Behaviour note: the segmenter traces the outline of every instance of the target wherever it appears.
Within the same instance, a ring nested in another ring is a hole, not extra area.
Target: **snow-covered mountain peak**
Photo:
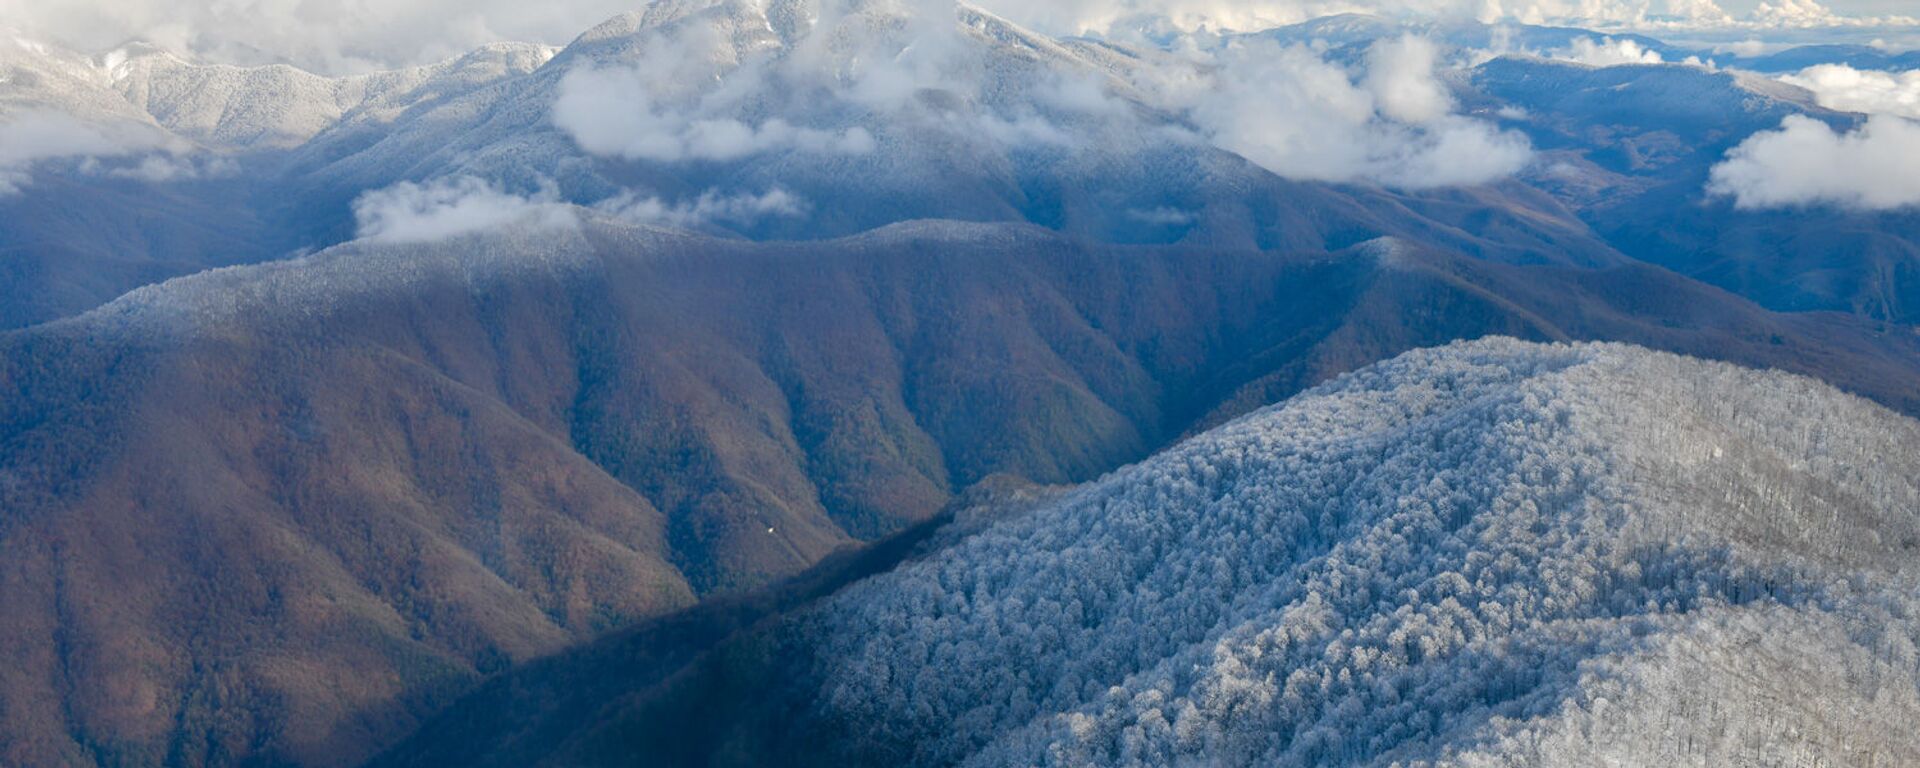
[[[153,127],[152,118],[114,93],[112,72],[100,59],[15,34],[0,34],[0,122],[9,116],[29,112],[58,113],[68,119],[109,130],[119,130],[131,124]]]
[[[201,63],[150,42],[134,41],[94,56],[10,34],[0,34],[0,112],[44,111],[113,131],[134,123],[164,136],[163,143],[228,151],[283,149],[301,144],[350,116],[387,120],[419,102],[444,98],[536,69],[550,60],[558,49],[551,46],[514,43],[493,43],[451,60],[410,69],[346,77],[325,77],[282,64],[247,67]]]
[[[464,91],[507,77],[532,71],[552,59],[551,47],[525,44],[495,44],[442,63],[404,70],[339,78],[324,77],[285,65],[246,67],[195,64],[158,49],[110,57],[114,86],[131,103],[147,111],[175,133],[213,146],[243,149],[289,147],[302,144],[356,110],[379,105],[389,117],[393,110],[456,90]]]
[[[172,51],[157,45],[143,41],[132,41],[93,58],[110,83],[118,83],[128,77],[138,68],[153,65],[144,63],[148,60],[158,60],[159,66],[193,66],[192,62]]]
[[[697,27],[725,30],[725,36],[750,45],[740,46],[742,54],[754,47],[751,43],[771,37],[777,39],[765,9],[761,5],[735,0],[718,0],[710,2],[666,0],[648,5],[645,9],[620,14],[588,30],[564,50],[562,55],[580,55],[604,62],[614,53],[633,50],[636,46],[649,40],[685,35]]]

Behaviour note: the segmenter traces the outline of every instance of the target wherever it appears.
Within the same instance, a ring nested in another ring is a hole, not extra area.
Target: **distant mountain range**
[[[1920,760],[1897,723],[1913,704],[1911,603],[1920,397],[1920,213],[1821,207],[1751,210],[1707,192],[1711,168],[1742,142],[1795,116],[1847,130],[1865,121],[1769,75],[1823,62],[1899,69],[1912,56],[1833,46],[1675,64],[1710,52],[1565,28],[1393,22],[1351,15],[1175,48],[1045,36],[968,6],[928,17],[889,2],[662,0],[589,30],[565,49],[499,44],[435,66],[346,78],[198,63],[140,43],[97,56],[0,35],[0,760],[0,765],[547,764],[1261,763],[1735,761],[1797,732],[1808,760]],[[1342,140],[1304,150],[1246,125],[1247,102],[1325,118],[1298,133]],[[1574,49],[1624,42],[1642,63],[1594,65]],[[1283,60],[1315,75],[1276,93],[1263,68]],[[1697,678],[1738,704],[1679,689]],[[1442,159],[1493,169],[1454,179]]]
[[[15,41],[1,41],[9,78],[0,91],[0,114],[52,109],[148,132],[182,158],[217,157],[219,169],[163,176],[64,172],[56,161],[37,166],[34,194],[0,198],[3,322],[17,327],[84,311],[136,286],[213,266],[262,261],[351,239],[356,197],[398,183],[473,176],[525,195],[550,186],[561,201],[598,205],[628,195],[689,212],[705,194],[728,200],[783,190],[796,204],[782,212],[698,217],[701,229],[762,239],[820,239],[923,218],[1024,222],[1107,242],[1198,243],[1278,250],[1332,250],[1389,234],[1507,261],[1652,262],[1786,310],[1831,309],[1906,323],[1916,300],[1916,222],[1911,213],[1742,211],[1703,192],[1708,168],[1742,139],[1800,113],[1845,126],[1858,118],[1821,110],[1805,91],[1754,75],[1682,65],[1593,67],[1538,57],[1608,36],[1568,29],[1471,25],[1411,27],[1371,17],[1334,17],[1254,36],[1289,43],[1330,45],[1332,60],[1358,58],[1375,41],[1418,31],[1462,51],[1510,52],[1469,69],[1452,87],[1464,110],[1525,134],[1542,154],[1520,179],[1463,192],[1295,182],[1190,136],[1195,127],[1153,80],[1186,67],[1161,53],[1090,40],[1047,38],[970,8],[934,38],[949,50],[895,96],[856,71],[863,56],[892,56],[929,33],[886,2],[856,3],[826,48],[798,24],[799,0],[766,5],[725,2],[659,3],[601,25],[558,53],[536,46],[496,46],[444,64],[380,75],[328,80],[282,66],[253,69],[193,64],[139,45],[94,58]],[[641,66],[658,56],[699,64],[679,88],[689,107],[656,105],[653,129],[710,118],[762,135],[770,124],[841,137],[856,130],[872,140],[871,152],[807,152],[789,144],[738,156],[679,157],[585,150],[551,113],[570,74]],[[1850,49],[1807,48],[1794,63],[1837,61],[1900,66],[1896,58],[1868,61]],[[1670,61],[1705,53],[1623,37]],[[828,72],[830,83],[796,80],[800,73]]]

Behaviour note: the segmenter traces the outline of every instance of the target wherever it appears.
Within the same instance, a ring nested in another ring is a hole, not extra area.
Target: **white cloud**
[[[1784,27],[1820,26],[1835,24],[1838,15],[1816,0],[1772,0],[1760,3],[1751,16],[1757,21]]]
[[[877,149],[875,139],[861,127],[826,129],[797,126],[777,117],[748,122],[779,88],[813,89],[845,104],[819,111],[841,116],[871,111],[911,110],[909,124],[942,129],[1012,148],[1097,148],[1104,130],[1155,140],[1192,141],[1194,136],[1179,124],[1158,129],[1141,124],[1134,106],[1114,95],[1106,81],[1088,75],[1056,74],[1010,85],[1026,92],[1007,107],[981,95],[985,59],[977,42],[950,21],[955,8],[949,0],[904,0],[909,17],[874,34],[846,35],[844,24],[870,25],[873,21],[836,18],[840,6],[829,3],[814,32],[784,51],[735,63],[706,24],[657,33],[639,47],[643,59],[628,67],[575,70],[562,79],[551,120],[592,155],[664,162],[695,160],[734,161],[769,152],[862,153]],[[1251,42],[1214,54],[1201,52],[1151,59],[1135,69],[1137,93],[1163,113],[1187,114],[1207,139],[1281,175],[1304,180],[1367,181],[1407,188],[1479,184],[1513,173],[1531,157],[1525,138],[1455,114],[1454,98],[1436,70],[1441,51],[1429,40],[1408,36],[1377,43],[1357,75],[1305,49],[1281,50],[1271,43]],[[934,100],[917,98],[924,91],[943,91],[957,97]]]
[[[1573,39],[1569,48],[1553,52],[1552,57],[1596,67],[1641,64],[1663,64],[1663,59],[1659,53],[1646,49],[1632,39],[1605,38],[1600,40],[1584,37]]]
[[[903,16],[900,28],[890,33],[874,34],[861,19],[852,22],[860,26],[846,35],[835,34],[843,16],[862,4],[856,0],[821,0],[821,19],[814,28],[834,33],[813,35],[808,42],[815,47],[854,46],[830,58],[847,69],[832,75],[833,79],[846,81],[845,96],[855,102],[876,110],[893,110],[902,107],[923,90],[948,91],[969,99],[976,95],[982,61],[957,22],[955,0],[882,0],[868,4],[890,8]]]
[[[1014,0],[987,0],[982,6],[1016,21],[1052,31],[1073,33],[1086,32],[1109,34],[1124,33],[1125,29],[1156,22],[1175,29],[1188,30],[1206,29],[1251,31],[1304,21],[1315,16],[1344,11],[1365,10],[1400,3],[1378,2],[1329,2],[1313,0],[1293,0],[1286,2],[1234,2],[1230,0],[1055,0],[1051,2],[1018,2]]]
[[[362,194],[353,204],[360,239],[387,244],[434,242],[478,232],[509,228],[538,230],[575,228],[579,223],[577,209],[561,200],[557,190],[549,186],[532,195],[516,195],[475,177],[455,177],[422,184],[407,182]],[[724,194],[712,189],[690,200],[674,201],[627,192],[593,206],[595,211],[631,222],[697,229],[713,223],[750,224],[767,219],[803,216],[809,210],[805,199],[777,186],[761,194]]]
[[[856,154],[873,150],[873,137],[862,128],[834,132],[799,126],[778,118],[749,123],[734,116],[736,101],[767,89],[771,81],[762,61],[739,63],[731,42],[713,25],[697,24],[651,33],[640,47],[641,57],[629,65],[600,68],[580,65],[561,79],[551,119],[583,149],[596,155],[668,162],[691,160],[735,160],[758,154],[783,150]]]
[[[953,0],[877,0],[861,10],[875,15],[851,15],[849,3],[830,0],[822,5],[812,31],[785,48],[743,57],[714,25],[689,24],[652,31],[637,48],[641,59],[627,66],[576,69],[563,77],[550,119],[583,149],[599,156],[665,162],[696,160],[732,161],[775,152],[854,155],[876,151],[879,142],[867,128],[847,123],[873,113],[889,114],[894,123],[947,130],[967,139],[982,139],[1011,147],[1072,147],[1087,143],[1074,129],[1096,123],[1113,124],[1134,119],[1131,105],[1108,92],[1106,82],[1087,73],[1056,73],[1013,85],[1027,96],[1017,106],[996,108],[980,93],[989,77],[984,47],[959,24]],[[839,104],[805,106],[766,118],[767,104],[782,104],[790,91],[822,95]],[[831,124],[830,128],[801,125],[809,111]],[[946,94],[945,98],[922,98],[931,91]]]
[[[127,166],[107,170],[108,175],[156,183],[230,176],[238,171],[238,165],[229,158],[211,155],[194,156],[174,154],[157,153],[144,156],[137,162]]]
[[[1133,109],[1129,103],[1113,95],[1108,89],[1104,81],[1094,76],[1079,76],[1060,74],[1037,85],[1034,92],[1036,102],[1049,108],[1070,114],[1114,118],[1125,118],[1133,115]]]
[[[1452,95],[1436,75],[1436,63],[1440,53],[1437,46],[1424,38],[1406,36],[1399,40],[1376,45],[1369,51],[1365,87],[1376,96],[1380,114],[1390,119],[1413,124],[1430,123],[1448,114],[1455,107]]]
[[[1726,159],[1712,169],[1709,192],[1734,198],[1737,208],[1758,209],[1822,205],[1871,210],[1883,210],[1920,205],[1920,125],[1899,117],[1875,116],[1857,131],[1843,134],[1814,119],[1796,115],[1785,119],[1780,130],[1756,134],[1729,152]]]
[[[407,182],[362,194],[353,204],[359,238],[375,242],[393,244],[437,241],[472,233],[508,227],[539,229],[568,228],[578,224],[572,208],[558,201],[557,191],[549,189],[532,196],[519,196],[502,190],[485,181],[470,177],[437,180],[425,185]]]
[[[1379,43],[1368,57],[1371,69],[1358,85],[1348,72],[1305,49],[1260,42],[1238,45],[1222,53],[1212,87],[1191,112],[1197,125],[1214,143],[1282,176],[1295,179],[1342,182],[1370,181],[1406,188],[1481,184],[1518,172],[1529,160],[1532,152],[1524,137],[1476,120],[1450,114],[1452,100],[1434,74],[1434,47],[1416,39],[1401,39]]]
[[[1428,125],[1421,131],[1409,134],[1386,155],[1378,173],[1379,180],[1391,186],[1413,189],[1484,184],[1512,175],[1525,167],[1532,158],[1531,146],[1521,134],[1501,131],[1481,121],[1449,115]]]
[[[1369,13],[1387,17],[1420,17],[1444,20],[1515,21],[1523,23],[1618,29],[1767,29],[1912,23],[1912,19],[1885,14],[1908,12],[1911,0],[1833,0],[1830,7],[1806,0],[1734,0],[1725,6],[1713,0],[1060,0],[1038,3],[1015,0],[982,0],[983,7],[1014,20],[1053,32],[1100,34],[1123,38],[1174,31],[1254,31],[1340,13]]]
[[[30,169],[36,163],[50,159],[117,154],[122,151],[121,147],[92,126],[60,113],[36,111],[13,116],[6,123],[0,123],[0,196],[18,194],[31,180]]]
[[[1920,119],[1920,69],[1897,73],[1869,70],[1857,70],[1843,64],[1828,64],[1811,67],[1794,74],[1782,76],[1781,81],[1806,88],[1814,93],[1820,105],[1831,109],[1872,114],[1887,114]]]
[[[1703,22],[1723,22],[1731,19],[1730,15],[1714,0],[1667,0],[1664,15],[1668,17]]]
[[[710,189],[692,201],[670,202],[657,197],[641,197],[628,193],[599,204],[595,209],[632,222],[688,228],[698,228],[711,223],[750,224],[770,218],[789,218],[804,215],[808,206],[803,199],[783,189],[776,187],[761,194],[725,195]]]
[[[1282,48],[1264,42],[1227,52],[1213,92],[1194,110],[1197,123],[1219,145],[1283,176],[1327,180],[1348,180],[1364,175],[1371,160],[1365,134],[1377,117],[1371,97],[1353,84],[1346,72],[1302,48]]]
[[[983,0],[981,6],[1016,21],[1054,32],[1093,33],[1124,37],[1133,31],[1255,31],[1342,13],[1365,13],[1391,17],[1413,16],[1446,20],[1517,21],[1528,23],[1571,22],[1624,24],[1638,22],[1656,15],[1675,19],[1720,20],[1728,15],[1712,0],[1055,0],[1051,2],[1022,2],[1018,0]]]
[[[0,0],[0,24],[94,52],[137,37],[218,62],[246,64],[285,62],[318,72],[338,74],[424,63],[449,58],[486,43],[505,40],[563,44],[604,19],[644,6],[646,0],[556,0],[540,3],[501,0]],[[1710,0],[1046,0],[981,0],[980,7],[1046,33],[1067,34],[1089,32],[1124,36],[1128,28],[1256,30],[1344,12],[1537,22],[1637,23],[1724,23],[1726,15]],[[1862,22],[1846,14],[1907,12],[1906,0],[1831,0],[1832,9],[1811,0],[1767,0],[1747,23],[1763,27]],[[876,94],[900,83],[901,68],[874,68]],[[928,55],[908,64],[915,78],[938,69],[938,55]],[[813,9],[824,22],[837,12],[838,0],[826,0]],[[927,8],[951,5],[947,0],[892,0]],[[936,44],[917,48],[922,54],[938,54]]]
[[[629,0],[558,0],[544,4],[509,0],[199,0],[0,0],[0,25],[13,25],[28,34],[96,52],[137,37],[217,62],[245,64],[290,63],[319,73],[342,74],[430,62],[459,55],[483,44],[505,40],[564,44],[591,26],[637,6]]]
[[[1718,53],[1729,53],[1735,56],[1746,58],[1758,57],[1766,54],[1774,49],[1773,45],[1756,38],[1750,38],[1740,41],[1716,46],[1714,50]]]
[[[582,149],[600,155],[655,159],[679,159],[687,152],[682,134],[687,128],[687,121],[655,106],[638,68],[593,69],[585,68],[571,71],[561,82],[552,115],[554,124],[569,134]]]
[[[643,66],[602,69],[582,68],[570,72],[561,82],[551,119],[585,151],[602,156],[669,162],[688,160],[734,160],[761,153],[786,150],[820,153],[861,154],[874,150],[874,137],[862,127],[832,131],[796,126],[775,117],[755,125],[726,116],[699,117],[696,106],[685,109],[663,103],[657,93],[669,87],[660,83],[656,71]]]
[[[168,143],[158,132],[140,127],[110,126],[87,122],[62,112],[36,109],[0,116],[0,196],[19,194],[31,181],[32,168],[39,163],[60,160],[83,160],[92,163],[84,170],[103,171],[119,175],[138,175],[150,166],[144,162],[131,169],[101,168],[95,161],[105,158],[118,158],[166,148]],[[155,156],[147,160],[177,168],[176,160]],[[154,164],[153,175],[157,175],[164,169]]]

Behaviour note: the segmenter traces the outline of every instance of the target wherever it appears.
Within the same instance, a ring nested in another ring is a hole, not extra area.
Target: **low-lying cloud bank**
[[[1633,39],[1625,39],[1581,37],[1574,39],[1567,49],[1553,52],[1551,57],[1597,67],[1603,67],[1640,64],[1660,64],[1665,60],[1658,52],[1647,49]]]
[[[1866,123],[1853,131],[1841,131],[1811,117],[1788,117],[1778,130],[1756,134],[1729,152],[1726,160],[1712,169],[1708,193],[1733,198],[1736,207],[1748,210],[1816,206],[1829,206],[1854,210],[1879,211],[1920,206],[1920,124],[1912,121],[1920,118],[1920,71],[1890,72],[1857,69],[1843,64],[1822,64],[1780,77],[1781,81],[1808,89],[1823,108],[1870,115]]]
[[[361,195],[353,204],[358,238],[376,243],[393,244],[432,242],[483,231],[508,228],[554,229],[577,226],[578,221],[571,207],[559,201],[557,193],[549,189],[530,196],[514,195],[476,177],[457,177],[424,184],[405,182]]]
[[[969,14],[949,0],[926,0],[898,9],[898,33],[872,33],[871,21],[856,20],[845,30],[824,16],[811,34],[788,47],[745,56],[704,23],[648,32],[638,60],[614,67],[582,63],[563,78],[550,120],[585,152],[605,158],[651,162],[738,161],[761,154],[863,155],[883,150],[875,134],[904,131],[948,132],[959,143],[987,142],[1010,151],[1099,153],[1116,144],[1209,142],[1279,175],[1297,180],[1377,184],[1406,189],[1484,184],[1525,168],[1533,153],[1525,136],[1461,114],[1442,75],[1442,50],[1428,39],[1410,36],[1382,41],[1354,66],[1331,62],[1312,49],[1248,37],[1214,49],[1147,58],[1132,70],[1130,83],[1113,83],[1063,70],[1011,77],[995,70],[1008,54],[969,34],[955,18]],[[767,112],[791,91],[819,95],[819,99],[795,110]]]
[[[1870,114],[1883,114],[1920,119],[1920,69],[1897,73],[1872,70],[1858,70],[1843,64],[1825,64],[1811,67],[1794,74],[1781,76],[1782,81],[1805,88],[1814,93],[1820,105],[1832,109]]]
[[[706,117],[659,103],[646,66],[601,69],[588,68],[571,71],[562,82],[552,117],[555,125],[570,135],[582,149],[597,155],[668,162],[691,160],[731,161],[771,151],[791,150],[827,154],[864,154],[874,149],[874,137],[862,127],[833,131],[797,126],[776,117],[756,124],[732,117]]]
[[[121,144],[110,139],[98,128],[59,113],[35,111],[13,116],[0,125],[0,196],[18,195],[31,181],[30,169],[35,163],[52,159],[122,154],[125,150]]]
[[[629,222],[697,229],[716,223],[748,225],[770,218],[791,218],[804,215],[809,207],[805,200],[781,188],[775,188],[760,194],[723,194],[716,190],[708,190],[692,200],[676,202],[657,197],[623,194],[595,206],[596,210]]]
[[[183,153],[181,148],[159,131],[137,126],[95,124],[55,110],[33,109],[0,116],[0,197],[22,194],[33,181],[35,166],[63,161],[77,163],[81,173],[157,182],[224,174],[229,169],[226,163],[214,158],[196,158]]]
[[[1712,169],[1708,190],[1711,194],[1732,197],[1737,208],[1752,209],[1822,206],[1879,211],[1920,205],[1920,124],[1890,114],[1872,117],[1858,130],[1843,133],[1818,120],[1798,115],[1786,118],[1779,130],[1756,134],[1728,153],[1727,159]]]
[[[1216,144],[1286,178],[1334,182],[1371,181],[1406,189],[1481,184],[1519,172],[1531,160],[1530,144],[1521,134],[1501,131],[1489,123],[1455,114],[1453,97],[1436,72],[1439,50],[1422,38],[1408,37],[1376,44],[1369,54],[1365,74],[1356,80],[1348,72],[1304,48],[1256,42],[1230,49],[1222,55],[1212,88],[1191,111],[1196,124]]]
[[[405,182],[363,194],[353,203],[358,239],[377,244],[412,244],[437,242],[476,233],[505,230],[534,231],[578,228],[582,209],[562,201],[557,190],[549,186],[529,195],[514,194],[478,177],[459,176],[423,183]],[[750,225],[767,219],[805,216],[810,207],[803,198],[777,187],[761,193],[726,194],[712,189],[690,199],[679,201],[627,192],[592,206],[591,212],[636,224],[696,229],[717,225]]]

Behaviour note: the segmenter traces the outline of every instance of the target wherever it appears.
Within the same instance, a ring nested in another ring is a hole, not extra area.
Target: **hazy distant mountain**
[[[309,203],[286,186],[283,152],[326,129],[363,130],[397,120],[400,115],[539,66],[552,52],[539,46],[494,46],[443,64],[372,76],[328,79],[283,66],[249,68],[191,63],[148,46],[134,45],[96,57],[0,35],[0,124],[28,118],[43,121],[54,136],[92,133],[96,136],[31,166],[32,185],[18,194],[0,194],[0,329],[25,326],[86,311],[136,287],[215,267],[281,258],[306,247],[334,244],[352,233],[337,230],[315,239]],[[5,152],[0,152],[0,177],[10,170]],[[345,209],[320,217],[338,222]]]
[[[297,146],[342,122],[390,121],[409,108],[459,95],[509,76],[533,71],[553,56],[553,48],[523,44],[495,44],[448,62],[372,75],[329,78],[282,65],[247,67],[192,62],[158,47],[137,42],[95,56],[12,35],[0,38],[0,62],[7,76],[0,84],[0,109],[12,114],[33,109],[55,110],[94,124],[113,120],[157,126],[177,137],[205,147],[234,151],[284,149]]]
[[[1433,39],[1454,48],[1483,52],[1487,55],[1537,55],[1570,51],[1578,42],[1630,43],[1674,63],[1701,53],[1641,34],[1597,32],[1578,28],[1509,23],[1486,23],[1464,19],[1444,20],[1397,19],[1367,14],[1348,13],[1321,17],[1301,23],[1243,35],[1291,44],[1325,46],[1342,56],[1359,56],[1376,41],[1412,34]]]
[[[1605,242],[1631,257],[1667,267],[1781,310],[1830,309],[1910,324],[1920,304],[1920,218],[1912,210],[1856,211],[1825,206],[1780,210],[1739,210],[1726,198],[1702,198],[1711,167],[1754,132],[1776,129],[1787,115],[1808,115],[1845,130],[1859,125],[1862,117],[1818,108],[1805,90],[1754,75],[1677,65],[1597,67],[1538,59],[1498,58],[1473,70],[1472,87],[1492,101],[1524,109],[1511,124],[1528,134],[1543,152],[1528,180],[1570,206]]]
[[[591,702],[574,702],[541,680],[582,680],[625,657],[615,646],[574,653],[485,688],[377,764],[576,765],[754,765],[1040,764],[1567,765],[1795,760],[1817,764],[1898,764],[1920,759],[1920,744],[1903,724],[1920,706],[1913,660],[1920,424],[1802,378],[1733,368],[1621,346],[1541,346],[1490,340],[1403,355],[1222,427],[851,588],[813,607],[732,640],[693,664]],[[544,701],[570,713],[566,721],[508,721],[514,702]]]
[[[1613,30],[1598,30],[1500,21],[1490,23],[1460,19],[1444,20],[1400,19],[1360,13],[1347,13],[1316,18],[1305,22],[1249,34],[1290,43],[1327,46],[1346,55],[1357,54],[1376,41],[1411,33],[1441,41],[1450,46],[1492,54],[1564,55],[1575,52],[1582,42],[1609,45],[1632,44],[1634,53],[1655,55],[1667,63],[1680,63],[1693,59],[1721,67],[1768,74],[1795,72],[1818,64],[1844,64],[1860,69],[1902,71],[1920,67],[1920,52],[1891,50],[1883,46],[1848,44],[1803,44],[1769,48],[1764,52],[1740,52],[1737,46],[1703,47],[1694,43],[1673,44],[1648,34]]]
[[[1794,72],[1821,64],[1843,64],[1859,69],[1902,71],[1920,68],[1920,51],[1896,52],[1865,45],[1803,45],[1772,53],[1748,57],[1719,56],[1724,64],[1766,73]]]
[[[1213,67],[1154,49],[1038,34],[962,5],[950,23],[887,0],[850,3],[846,14],[816,20],[803,0],[751,3],[706,0],[655,4],[601,24],[558,53],[535,46],[496,46],[438,65],[361,77],[324,79],[282,66],[246,68],[194,64],[139,44],[95,57],[13,42],[0,103],[28,103],[160,131],[185,173],[63,174],[58,163],[37,170],[35,194],[0,198],[1,323],[15,327],[80,312],[135,286],[204,268],[272,259],[337,244],[355,235],[354,201],[367,192],[400,183],[475,177],[519,194],[545,194],[578,204],[648,203],[684,226],[760,239],[826,239],[920,218],[1023,222],[1104,241],[1327,251],[1388,234],[1500,261],[1613,265],[1626,256],[1661,264],[1784,310],[1833,309],[1904,322],[1914,310],[1920,226],[1907,214],[1739,211],[1704,194],[1708,169],[1743,139],[1801,113],[1846,126],[1858,118],[1818,109],[1807,93],[1760,77],[1685,65],[1596,67],[1538,58],[1604,39],[1676,61],[1688,51],[1651,40],[1545,27],[1395,22],[1367,16],[1337,16],[1243,38],[1330,47],[1330,60],[1360,66],[1372,44],[1411,32],[1434,37],[1460,58],[1502,54],[1451,85],[1467,114],[1526,134],[1540,152],[1521,179],[1460,189],[1415,190],[1288,180],[1207,140],[1181,100],[1194,96],[1178,84]],[[600,120],[626,142],[580,133]],[[733,212],[778,192],[782,206]],[[585,107],[560,115],[569,92]]]

